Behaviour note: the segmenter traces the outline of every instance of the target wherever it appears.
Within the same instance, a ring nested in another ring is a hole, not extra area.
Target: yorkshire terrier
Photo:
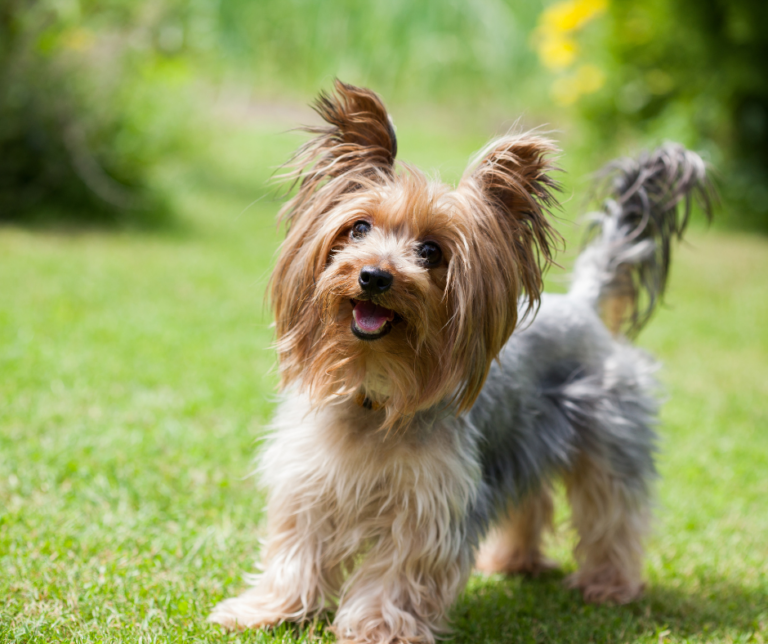
[[[270,283],[283,395],[260,459],[259,473],[267,491],[267,536],[261,554],[262,569],[244,594],[218,604],[210,619],[229,628],[265,627],[335,609],[332,628],[341,641],[374,643],[429,642],[446,629],[447,613],[474,567],[486,573],[536,573],[550,565],[541,551],[542,534],[553,522],[552,482],[563,478],[578,538],[574,555],[579,569],[568,580],[588,601],[625,603],[642,593],[643,538],[649,527],[658,399],[654,361],[628,341],[647,321],[666,286],[671,240],[684,232],[695,197],[710,215],[709,191],[702,159],[678,145],[668,144],[635,160],[620,160],[608,166],[609,197],[593,222],[591,241],[577,260],[570,291],[563,295],[542,295],[542,276],[559,242],[548,212],[554,206],[553,143],[536,133],[506,135],[483,149],[455,188],[430,179],[413,166],[395,165],[397,145],[393,123],[376,93],[336,81],[334,94],[322,94],[314,107],[329,125],[307,129],[317,135],[295,154],[288,175],[298,187],[280,213],[288,231]]]

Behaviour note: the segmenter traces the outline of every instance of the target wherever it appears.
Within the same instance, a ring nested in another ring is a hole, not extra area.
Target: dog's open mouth
[[[381,338],[391,331],[392,324],[399,316],[392,310],[378,305],[370,301],[355,300],[351,300],[353,311],[353,318],[351,326],[351,330],[355,336],[363,340],[375,340]]]

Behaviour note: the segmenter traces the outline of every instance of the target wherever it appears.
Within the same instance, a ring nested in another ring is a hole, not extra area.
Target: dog
[[[710,217],[710,190],[702,158],[672,143],[634,160],[619,160],[606,169],[610,195],[592,223],[591,241],[578,258],[568,294],[542,295],[544,269],[551,263],[560,239],[550,220],[559,184],[553,179],[555,144],[537,133],[510,134],[492,142],[476,158],[455,188],[429,179],[415,167],[395,163],[397,144],[394,126],[377,94],[336,80],[334,93],[320,95],[315,107],[328,126],[307,129],[317,136],[297,151],[286,174],[296,191],[280,212],[288,230],[270,283],[283,394],[260,458],[259,476],[267,491],[267,536],[261,552],[262,571],[245,593],[216,605],[209,620],[232,629],[269,627],[284,621],[301,622],[325,610],[335,610],[332,627],[340,641],[374,643],[431,642],[447,629],[447,613],[475,566],[485,573],[536,573],[551,565],[542,553],[541,536],[553,521],[552,482],[563,478],[578,538],[574,555],[579,569],[567,580],[587,601],[625,603],[642,592],[643,539],[649,529],[659,397],[653,360],[629,342],[647,321],[666,286],[672,238],[681,237],[696,199]]]

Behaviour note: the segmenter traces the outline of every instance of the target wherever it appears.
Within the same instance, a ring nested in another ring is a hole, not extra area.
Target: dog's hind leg
[[[581,590],[586,601],[599,603],[603,602],[626,603],[641,595],[644,585],[642,581],[643,539],[647,533],[650,519],[649,501],[646,493],[612,471],[599,459],[582,453],[572,470],[565,475],[567,495],[571,505],[574,525],[579,539],[574,552],[579,569],[567,579],[570,586]]]
[[[507,512],[490,531],[478,550],[476,561],[476,568],[483,573],[526,574],[535,576],[543,571],[555,568],[555,564],[542,555],[541,542],[545,530],[552,530],[554,505],[550,488],[544,484],[539,490],[528,495],[523,502],[516,504],[510,503]]]

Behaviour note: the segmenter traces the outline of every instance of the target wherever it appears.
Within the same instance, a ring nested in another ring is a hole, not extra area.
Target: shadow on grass
[[[578,592],[567,589],[564,584],[564,573],[553,572],[537,579],[473,576],[452,612],[453,632],[445,641],[454,644],[511,644],[537,642],[558,643],[618,643],[632,641],[662,642],[666,640],[683,641],[761,641],[768,626],[768,608],[763,591],[742,588],[729,581],[709,579],[704,590],[697,592],[662,586],[650,587],[641,600],[625,606],[599,606],[585,603]],[[214,639],[232,637],[238,642],[297,642],[336,642],[329,628],[333,614],[316,617],[309,625],[284,624],[267,631],[247,631],[231,636],[214,629]]]
[[[598,606],[585,603],[578,592],[565,588],[562,573],[553,573],[535,580],[519,578],[473,577],[453,611],[454,641],[458,644],[537,642],[621,642],[637,639],[661,641],[666,637],[707,641],[718,639],[728,640],[736,634],[747,635],[767,627],[768,609],[763,591],[746,589],[723,580],[710,580],[705,588],[697,592],[663,586],[649,587],[643,599],[625,606]]]
[[[584,603],[579,594],[564,587],[562,574],[554,573],[536,580],[474,577],[452,611],[454,632],[446,641],[458,644],[511,644],[537,642],[558,643],[615,643],[641,641],[663,644],[664,640],[702,642],[764,641],[768,622],[768,610],[764,591],[745,589],[729,581],[710,579],[702,591],[688,591],[662,586],[651,587],[642,600],[626,606],[597,606]],[[205,599],[202,612],[193,617],[186,609],[180,615],[147,599],[135,614],[124,614],[125,621],[120,632],[110,630],[103,613],[93,614],[84,606],[72,618],[47,617],[0,620],[0,641],[48,642],[55,641],[95,641],[109,631],[113,641],[148,641],[229,642],[263,644],[286,643],[290,644],[331,643],[337,641],[329,627],[333,614],[320,615],[306,625],[282,624],[273,629],[259,629],[230,633],[205,622],[209,609],[216,602]]]

